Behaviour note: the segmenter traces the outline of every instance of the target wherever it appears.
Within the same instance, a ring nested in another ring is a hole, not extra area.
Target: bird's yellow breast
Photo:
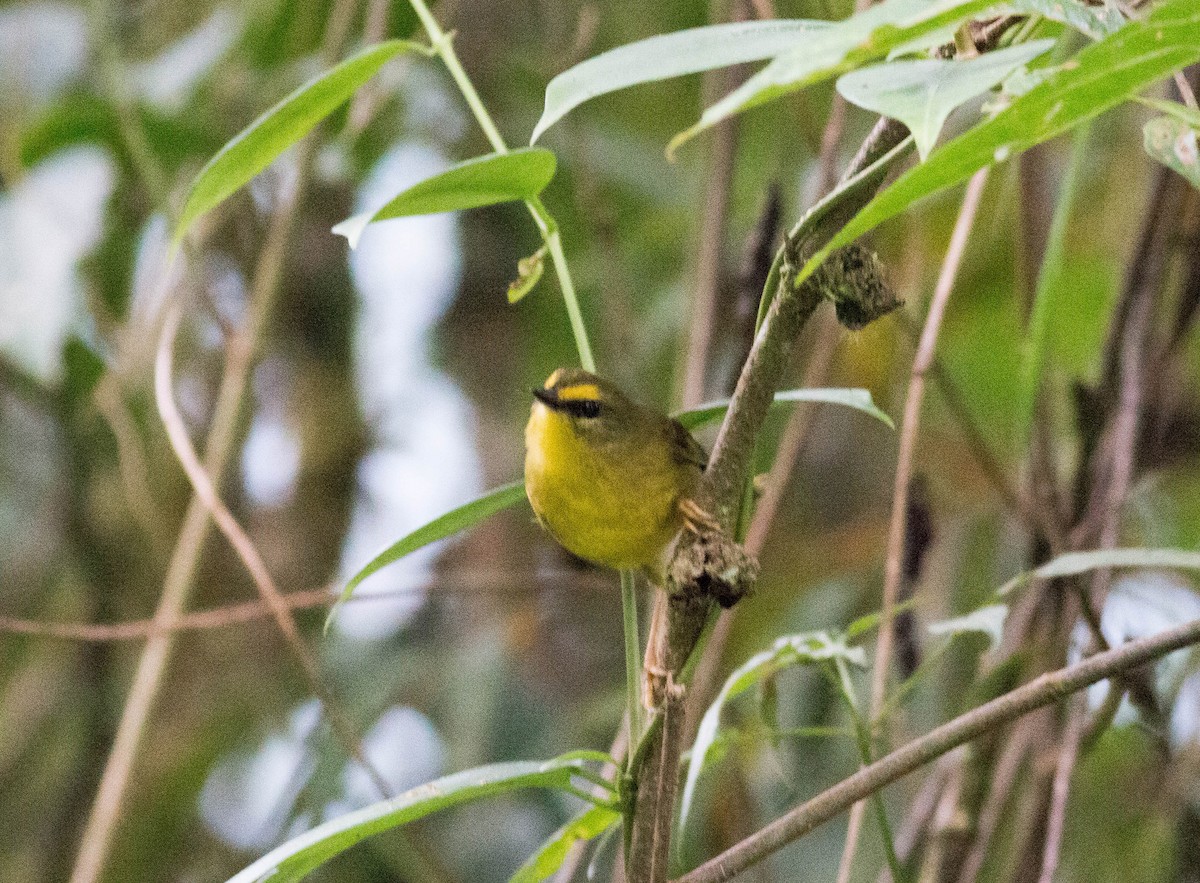
[[[666,445],[632,439],[599,445],[582,435],[567,418],[536,402],[526,429],[525,487],[535,513],[547,530],[570,552],[594,563],[620,569],[656,566],[664,549],[677,532],[680,522],[677,506],[685,476]]]

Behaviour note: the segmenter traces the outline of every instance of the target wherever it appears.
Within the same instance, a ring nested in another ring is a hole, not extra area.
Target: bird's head
[[[552,373],[543,386],[532,390],[535,401],[533,406],[535,414],[539,408],[545,408],[549,415],[567,421],[582,435],[598,439],[617,437],[636,426],[636,417],[640,409],[612,383],[580,368],[560,368]]]

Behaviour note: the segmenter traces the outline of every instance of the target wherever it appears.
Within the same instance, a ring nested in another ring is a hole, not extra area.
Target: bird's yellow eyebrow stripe
[[[557,398],[561,401],[579,401],[584,400],[597,401],[601,400],[601,395],[597,384],[583,383],[565,387],[557,391]]]

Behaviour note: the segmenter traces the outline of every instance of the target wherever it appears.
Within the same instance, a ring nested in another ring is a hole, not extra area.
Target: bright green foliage
[[[795,46],[804,35],[828,27],[828,22],[800,20],[767,20],[719,24],[656,36],[615,48],[585,61],[556,76],[546,87],[545,108],[531,136],[530,143],[535,143],[542,133],[574,108],[590,99],[629,87],[727,66],[771,58]]]
[[[673,151],[686,141],[724,119],[758,105],[886,56],[893,49],[908,45],[924,36],[942,31],[985,11],[994,4],[991,0],[886,0],[798,43],[794,48],[779,56],[735,91],[704,111],[698,123],[675,137],[668,148]]]
[[[573,791],[571,781],[579,762],[560,759],[548,762],[535,761],[500,763],[451,775],[417,787],[399,796],[342,816],[310,830],[275,849],[230,879],[227,883],[294,883],[325,862],[368,837],[410,822],[451,806],[526,788],[544,788]]]
[[[355,92],[389,60],[406,51],[425,51],[424,47],[406,40],[392,40],[368,48],[306,83],[262,115],[221,149],[205,166],[192,183],[187,200],[175,226],[175,240],[182,239],[196,219],[219,204],[265,168],[288,148],[300,140]]]
[[[837,82],[838,90],[850,103],[906,123],[911,132],[922,160],[928,156],[949,114],[959,106],[996,86],[1014,70],[1046,52],[1054,45],[1054,40],[1041,40],[987,53],[979,57],[963,60],[934,59],[892,62],[845,74]]]
[[[351,597],[355,588],[364,580],[384,567],[429,544],[454,535],[497,513],[513,506],[525,499],[524,481],[516,481],[497,488],[472,501],[450,511],[406,535],[377,555],[354,575],[343,590],[339,603],[343,603]],[[335,616],[337,609],[336,605],[326,622],[326,629]]]
[[[333,232],[346,237],[352,248],[356,247],[364,229],[369,223],[402,217],[470,209],[512,201],[531,200],[537,197],[553,178],[556,166],[555,154],[542,148],[522,148],[510,152],[489,154],[462,162],[442,173],[422,181],[399,194],[378,210],[348,218],[334,227]]]
[[[554,833],[547,840],[510,879],[509,883],[539,883],[548,879],[559,870],[573,846],[577,843],[595,838],[609,829],[621,820],[621,814],[616,810],[603,806],[594,806],[585,810]]]
[[[1129,24],[1110,36],[1085,48],[1059,72],[1016,100],[1005,111],[936,150],[926,162],[904,174],[863,209],[820,251],[807,262],[797,278],[797,284],[817,269],[831,251],[849,243],[926,196],[962,182],[983,167],[1002,161],[1067,131],[1134,96],[1140,90],[1200,58],[1200,8],[1191,0],[1173,0],[1155,8],[1146,21]]]

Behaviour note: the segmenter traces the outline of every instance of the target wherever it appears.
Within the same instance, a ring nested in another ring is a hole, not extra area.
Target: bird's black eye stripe
[[[588,419],[593,419],[598,417],[601,412],[601,403],[593,399],[581,399],[577,400],[569,400],[560,402],[560,407],[568,413],[576,417]]]

